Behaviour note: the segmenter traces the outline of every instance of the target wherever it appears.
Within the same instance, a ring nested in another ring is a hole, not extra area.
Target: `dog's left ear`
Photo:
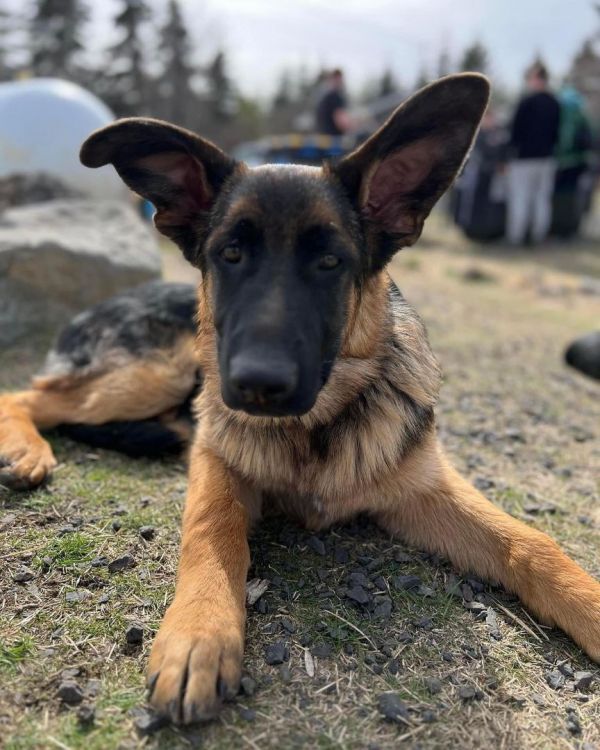
[[[342,183],[361,216],[372,255],[371,267],[374,271],[382,267],[399,248],[414,243],[420,236],[424,222],[435,203],[451,184],[465,160],[488,102],[490,85],[486,78],[477,74],[460,74],[441,79],[418,92],[401,105],[381,128],[356,150],[330,169]]]
[[[238,164],[215,145],[192,132],[163,121],[146,118],[127,118],[113,123],[93,133],[82,145],[80,158],[83,165],[95,168],[111,163],[124,181],[131,189],[155,205],[156,211],[154,221],[157,229],[178,244],[188,259],[194,262],[198,244],[206,227],[209,212],[221,188]]]

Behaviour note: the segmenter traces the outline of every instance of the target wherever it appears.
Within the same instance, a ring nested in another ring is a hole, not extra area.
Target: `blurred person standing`
[[[352,122],[347,110],[347,102],[344,87],[344,78],[341,69],[335,69],[327,74],[323,83],[322,91],[317,103],[315,116],[316,122],[316,131],[321,134],[336,136],[341,135],[350,130]]]
[[[511,125],[509,152],[512,158],[508,165],[507,182],[507,240],[512,244],[522,244],[529,229],[532,241],[538,243],[544,240],[549,230],[552,217],[552,201],[556,168],[555,151],[559,137],[560,107],[556,98],[548,89],[548,71],[541,62],[535,62],[526,73],[527,94],[520,100]]]

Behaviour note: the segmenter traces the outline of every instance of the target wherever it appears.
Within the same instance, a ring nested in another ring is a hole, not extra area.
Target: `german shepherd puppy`
[[[50,473],[55,459],[37,430],[60,424],[151,421],[187,439],[176,411],[194,391],[199,368],[204,381],[194,406],[199,422],[190,449],[189,485],[176,590],[153,646],[147,675],[152,704],[175,722],[187,723],[210,718],[238,690],[244,642],[245,584],[249,564],[248,531],[265,503],[276,504],[316,530],[363,512],[369,513],[388,531],[417,547],[444,555],[458,568],[501,583],[544,622],[562,628],[595,660],[600,662],[600,585],[567,557],[551,539],[494,507],[450,467],[436,439],[434,412],[441,376],[422,323],[389,279],[384,267],[396,251],[418,240],[426,217],[457,174],[468,152],[489,97],[488,81],[475,73],[444,78],[409,98],[371,138],[339,163],[322,167],[268,166],[248,169],[199,136],[164,122],[136,118],[119,121],[91,135],[82,147],[81,161],[91,168],[112,163],[127,185],[156,206],[156,228],[176,242],[190,262],[202,269],[195,336],[190,323],[193,301],[177,316],[157,288],[128,303],[139,312],[158,306],[137,339],[117,324],[106,341],[93,326],[110,331],[103,315],[85,313],[76,323],[79,345],[69,348],[68,334],[50,359],[54,371],[26,391],[1,397],[0,450],[7,465],[4,478],[34,486]],[[132,315],[141,326],[144,314]]]

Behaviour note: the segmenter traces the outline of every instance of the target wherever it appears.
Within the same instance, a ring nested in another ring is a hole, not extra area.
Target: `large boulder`
[[[161,277],[161,261],[158,245],[150,227],[143,222],[128,202],[79,200],[57,200],[9,209],[0,215],[0,345],[5,345],[24,335],[64,322],[77,312],[129,287]]]

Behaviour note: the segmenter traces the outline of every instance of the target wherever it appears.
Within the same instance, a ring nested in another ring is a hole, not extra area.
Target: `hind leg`
[[[47,478],[56,464],[51,448],[38,431],[64,424],[80,424],[97,425],[113,421],[146,419],[165,413],[183,403],[194,387],[197,367],[192,353],[186,346],[184,351],[180,349],[146,361],[137,361],[95,377],[46,378],[35,381],[31,390],[0,395],[0,483],[18,489],[25,489],[37,486]]]

